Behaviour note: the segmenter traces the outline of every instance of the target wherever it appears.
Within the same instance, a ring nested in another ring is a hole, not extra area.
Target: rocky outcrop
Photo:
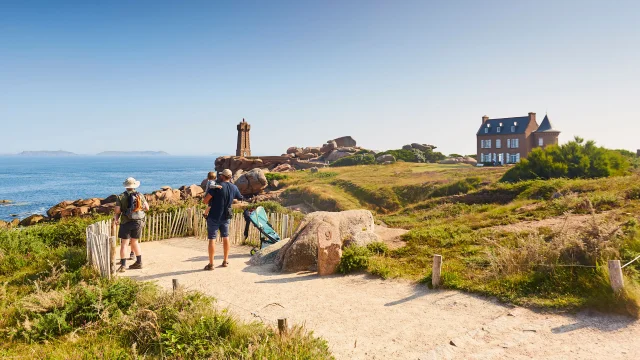
[[[374,232],[374,219],[370,211],[364,210],[352,210],[341,212],[315,212],[307,215],[300,225],[299,229],[290,242],[283,247],[276,260],[276,267],[284,272],[307,271],[319,271],[322,275],[334,273],[340,258],[342,249],[352,244],[364,246],[369,243],[377,241],[378,237]]]
[[[409,150],[416,149],[425,152],[431,151],[437,148],[437,147],[433,145],[414,143],[413,143],[409,145],[405,145],[401,148],[404,150]]]
[[[0,200],[0,205],[7,204],[11,204],[12,202],[11,200],[1,199]]]
[[[264,173],[261,169],[254,169],[250,171],[245,173],[236,180],[235,183],[239,190],[242,195],[245,196],[255,195],[260,193],[268,186],[268,182]]]
[[[396,161],[395,157],[393,155],[389,154],[384,154],[386,155],[382,155],[376,158],[376,162],[379,163],[383,164],[386,163],[392,163]]]
[[[466,164],[476,166],[477,164],[477,160],[470,157],[456,157],[454,158],[449,158],[439,161],[440,164]]]
[[[345,151],[335,150],[325,156],[324,158],[326,161],[333,162],[345,157],[352,155],[354,153],[347,152]]]
[[[20,221],[19,224],[21,226],[31,226],[41,222],[46,219],[41,215],[34,214]]]
[[[261,249],[254,254],[249,261],[250,265],[258,266],[267,264],[275,262],[279,251],[291,240],[287,238]]]
[[[357,145],[355,140],[350,136],[345,136],[343,137],[337,138],[333,140],[337,145],[339,147],[356,147]]]
[[[337,143],[335,141],[331,140],[332,141],[329,141],[321,147],[320,151],[322,154],[326,154],[331,152],[337,149],[338,147]]]

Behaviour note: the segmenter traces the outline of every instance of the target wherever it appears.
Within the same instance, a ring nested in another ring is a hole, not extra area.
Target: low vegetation
[[[630,166],[632,157],[627,153],[596,146],[594,141],[585,141],[577,136],[574,140],[560,146],[549,146],[543,149],[539,148],[534,149],[528,157],[507,171],[501,180],[511,182],[526,180],[560,178],[600,178],[604,177],[626,175]]]
[[[452,165],[399,163],[385,166],[377,165],[332,168],[318,173],[294,172],[286,182],[285,203],[304,202],[316,209],[332,211],[365,208],[372,210],[377,219],[393,227],[401,227],[411,230],[404,237],[405,247],[377,252],[364,248],[348,248],[344,250],[340,271],[344,273],[362,270],[387,278],[402,278],[429,283],[433,254],[444,255],[443,280],[445,287],[494,296],[511,303],[539,307],[567,309],[593,308],[639,316],[640,261],[624,268],[626,285],[624,294],[616,295],[611,290],[606,267],[609,259],[631,260],[640,254],[640,184],[640,175],[633,171],[625,175],[597,178],[530,180],[515,182],[499,182],[509,168],[478,168],[462,164]]]
[[[109,281],[98,277],[94,271],[86,266],[86,251],[83,246],[85,225],[95,219],[73,219],[53,224],[36,226],[20,231],[0,230],[0,358],[105,359],[165,358],[176,359],[295,359],[325,359],[332,358],[324,341],[313,337],[301,328],[295,328],[288,336],[280,337],[273,328],[260,323],[243,323],[225,311],[217,308],[213,299],[196,292],[165,293],[154,285],[121,278]]]

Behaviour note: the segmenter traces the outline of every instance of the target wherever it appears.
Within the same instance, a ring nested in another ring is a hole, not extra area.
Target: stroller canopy
[[[248,235],[248,227],[249,221],[260,231],[261,235],[268,239],[270,243],[274,243],[280,241],[281,239],[277,232],[273,228],[271,224],[268,221],[267,213],[262,206],[258,206],[254,211],[245,210],[244,216],[247,221],[247,226],[245,229],[245,237],[249,236]]]

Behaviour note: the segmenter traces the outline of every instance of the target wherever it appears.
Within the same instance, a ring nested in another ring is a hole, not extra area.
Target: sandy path
[[[216,297],[221,305],[245,320],[258,320],[252,312],[268,322],[287,316],[290,323],[303,324],[317,335],[327,339],[337,359],[561,359],[629,359],[640,353],[640,322],[621,317],[582,313],[574,316],[535,313],[523,308],[510,308],[488,300],[453,291],[434,291],[405,282],[382,280],[365,275],[319,277],[312,273],[298,274],[282,274],[271,272],[271,265],[256,267],[247,265],[249,247],[232,247],[229,267],[207,272],[200,270],[206,263],[206,242],[187,237],[143,244],[145,269],[128,271],[124,274],[138,280],[157,281],[163,288],[171,288],[171,279],[176,278],[188,289],[198,290]],[[216,258],[222,249],[218,246]]]

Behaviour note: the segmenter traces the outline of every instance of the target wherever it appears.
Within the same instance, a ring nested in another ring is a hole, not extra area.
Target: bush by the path
[[[420,163],[429,162],[435,163],[446,158],[445,154],[431,150],[426,151],[422,151],[417,149],[405,150],[407,149],[399,149],[397,150],[388,150],[382,153],[376,154],[376,156],[387,155],[385,154],[393,155],[397,161],[412,162]]]
[[[259,323],[243,323],[215,306],[215,300],[195,292],[166,293],[154,285],[123,278],[109,281],[101,278],[91,269],[86,266],[86,249],[80,246],[84,241],[84,227],[87,220],[74,219],[58,223],[41,225],[23,230],[0,230],[0,358],[15,358],[20,357],[60,359],[103,358],[131,359],[144,358],[205,359],[213,358],[236,359],[332,359],[325,341],[315,338],[300,328],[295,328],[288,336],[280,337],[273,328]]]
[[[594,141],[585,141],[577,136],[574,140],[560,146],[549,146],[543,149],[535,148],[528,156],[504,174],[501,181],[512,182],[535,179],[568,178],[597,178],[627,174],[630,166],[629,159],[620,152],[596,146]]]

